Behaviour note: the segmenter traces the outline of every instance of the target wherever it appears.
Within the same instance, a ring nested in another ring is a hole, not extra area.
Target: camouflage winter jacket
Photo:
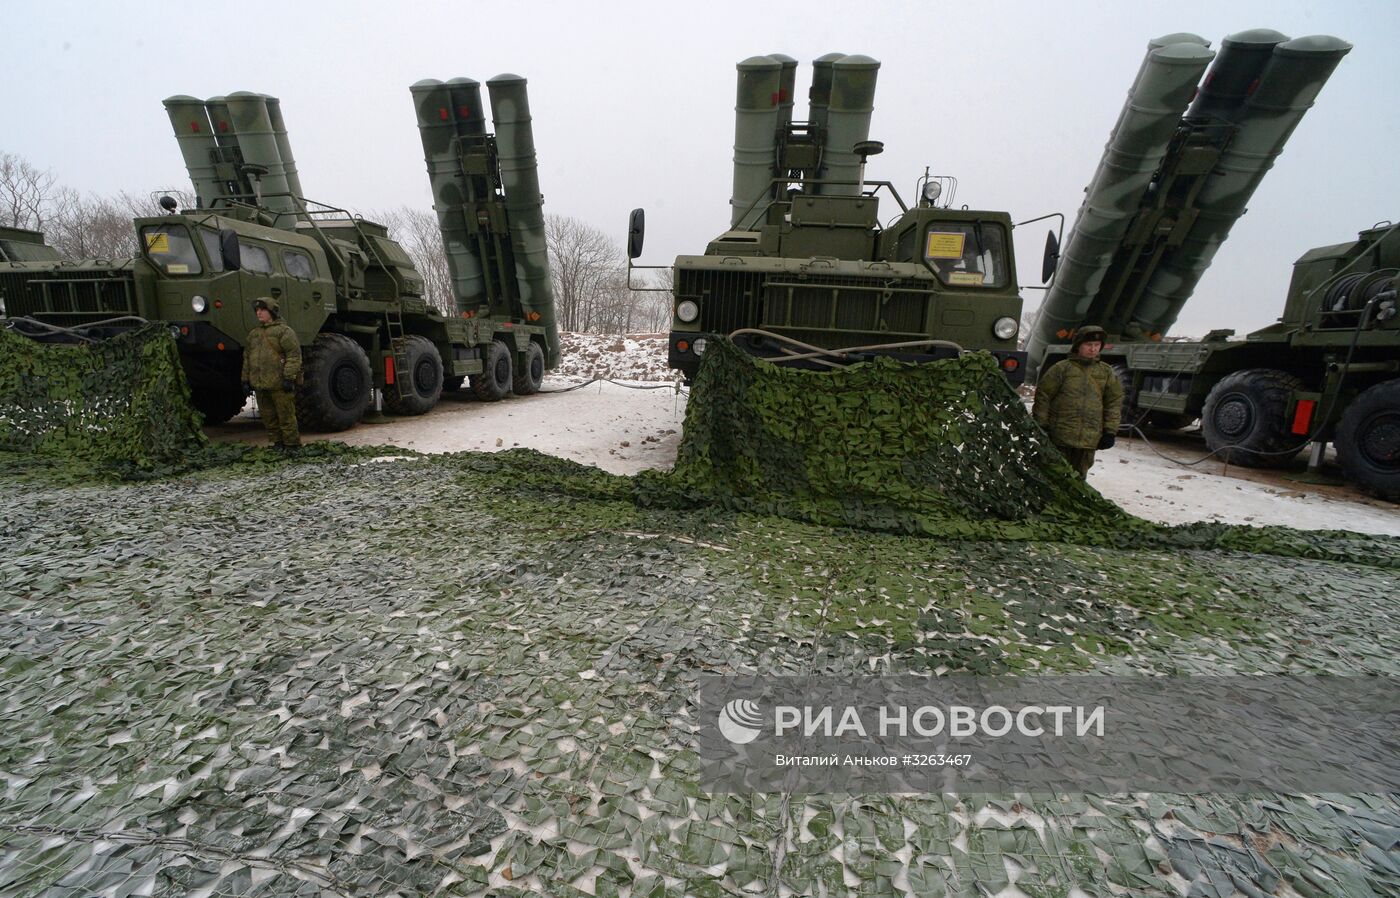
[[[297,380],[301,372],[302,360],[299,342],[295,332],[282,321],[274,319],[251,330],[244,345],[242,379],[256,389],[279,389],[284,379]]]
[[[1033,408],[1034,418],[1049,434],[1056,444],[1071,448],[1091,449],[1096,447],[1103,434],[1116,432],[1120,421],[1123,389],[1118,377],[1109,365],[1100,361],[1074,356],[1053,365],[1037,382]]]

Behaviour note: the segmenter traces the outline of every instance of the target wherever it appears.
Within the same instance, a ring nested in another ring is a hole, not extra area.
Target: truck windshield
[[[1007,279],[1007,271],[1004,230],[999,224],[976,222],[935,222],[929,226],[925,236],[924,257],[926,263],[945,285],[957,287],[990,288],[1005,286]]]
[[[188,230],[182,225],[154,225],[141,228],[141,244],[147,257],[168,275],[193,275],[202,273],[202,266]]]

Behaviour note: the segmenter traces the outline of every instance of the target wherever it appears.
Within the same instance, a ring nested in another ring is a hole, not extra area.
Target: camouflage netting
[[[1282,558],[1214,550],[1102,549],[1051,542],[960,541],[841,529],[716,508],[689,510],[638,506],[630,480],[530,452],[369,463],[303,462],[249,473],[240,467],[138,484],[43,487],[0,478],[0,718],[0,893],[20,896],[255,895],[990,895],[1013,883],[1023,896],[1228,894],[1385,897],[1400,889],[1400,798],[1388,795],[708,795],[699,788],[689,703],[701,673],[803,674],[1038,671],[1158,675],[1245,672],[1400,674],[1393,572],[1360,563]]]
[[[233,466],[140,483],[71,484],[0,476],[0,895],[25,896],[668,896],[774,895],[1283,896],[1380,898],[1400,892],[1400,795],[709,795],[700,788],[691,703],[701,674],[1061,673],[1154,675],[1252,673],[1400,675],[1393,562],[1400,540],[1231,527],[1191,533],[1136,524],[1133,538],[1109,547],[1073,538],[1124,518],[1065,480],[1053,458],[1035,475],[982,467],[984,478],[1030,477],[1034,510],[1020,515],[1004,493],[996,519],[982,522],[955,488],[874,530],[833,527],[819,521],[851,513],[838,491],[814,489],[809,467],[802,501],[784,504],[758,462],[740,479],[712,463],[743,444],[695,428],[677,477],[624,478],[523,450],[368,463],[329,458],[263,467]],[[904,514],[861,463],[845,462],[864,484],[855,513]]]
[[[683,440],[674,472],[647,472],[637,477],[640,500],[670,506],[716,502],[732,509],[778,515],[816,523],[957,539],[1052,540],[1092,546],[1222,548],[1291,556],[1358,560],[1400,568],[1400,541],[1357,534],[1203,523],[1168,528],[1129,515],[1077,478],[998,371],[992,357],[982,353],[920,366],[884,359],[827,373],[780,367],[750,357],[725,340],[716,340],[707,352],[687,406]]]
[[[175,342],[166,327],[149,325],[111,339],[82,344],[40,343],[0,327],[0,450],[81,459],[102,466],[163,467],[207,448],[208,443],[201,430],[202,418],[193,410]]]
[[[99,478],[148,479],[236,463],[264,465],[277,461],[265,448],[211,443],[202,431],[202,416],[193,408],[176,344],[167,327],[155,323],[107,340],[81,344],[39,343],[0,326],[0,474],[41,476],[50,481],[90,482]],[[307,455],[365,457],[390,451],[382,447],[351,447],[321,442],[304,448]]]

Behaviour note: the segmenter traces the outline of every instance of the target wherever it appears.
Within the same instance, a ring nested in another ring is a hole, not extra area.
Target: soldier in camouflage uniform
[[[244,346],[242,379],[245,387],[254,390],[265,427],[276,448],[285,452],[294,451],[301,445],[295,407],[295,389],[302,371],[302,359],[299,341],[295,332],[279,318],[279,304],[275,298],[261,297],[254,301],[255,313],[260,323],[249,334]]]
[[[1033,416],[1083,480],[1094,462],[1095,451],[1112,448],[1119,423],[1124,392],[1114,369],[1098,359],[1107,333],[1097,326],[1085,326],[1076,331],[1070,357],[1050,367],[1037,383],[1033,407]]]

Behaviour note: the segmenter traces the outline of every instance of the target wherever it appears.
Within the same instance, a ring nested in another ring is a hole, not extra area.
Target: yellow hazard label
[[[929,232],[927,240],[926,256],[931,259],[954,259],[961,258],[966,234],[959,232]]]
[[[984,274],[976,272],[953,272],[948,275],[947,281],[951,285],[976,285],[981,286],[984,282]]]
[[[172,274],[184,274],[189,273],[189,267],[187,264],[173,263],[166,266],[167,273]]]
[[[162,231],[155,233],[150,233],[146,235],[146,240],[148,252],[155,254],[165,254],[170,252],[168,235]]]

